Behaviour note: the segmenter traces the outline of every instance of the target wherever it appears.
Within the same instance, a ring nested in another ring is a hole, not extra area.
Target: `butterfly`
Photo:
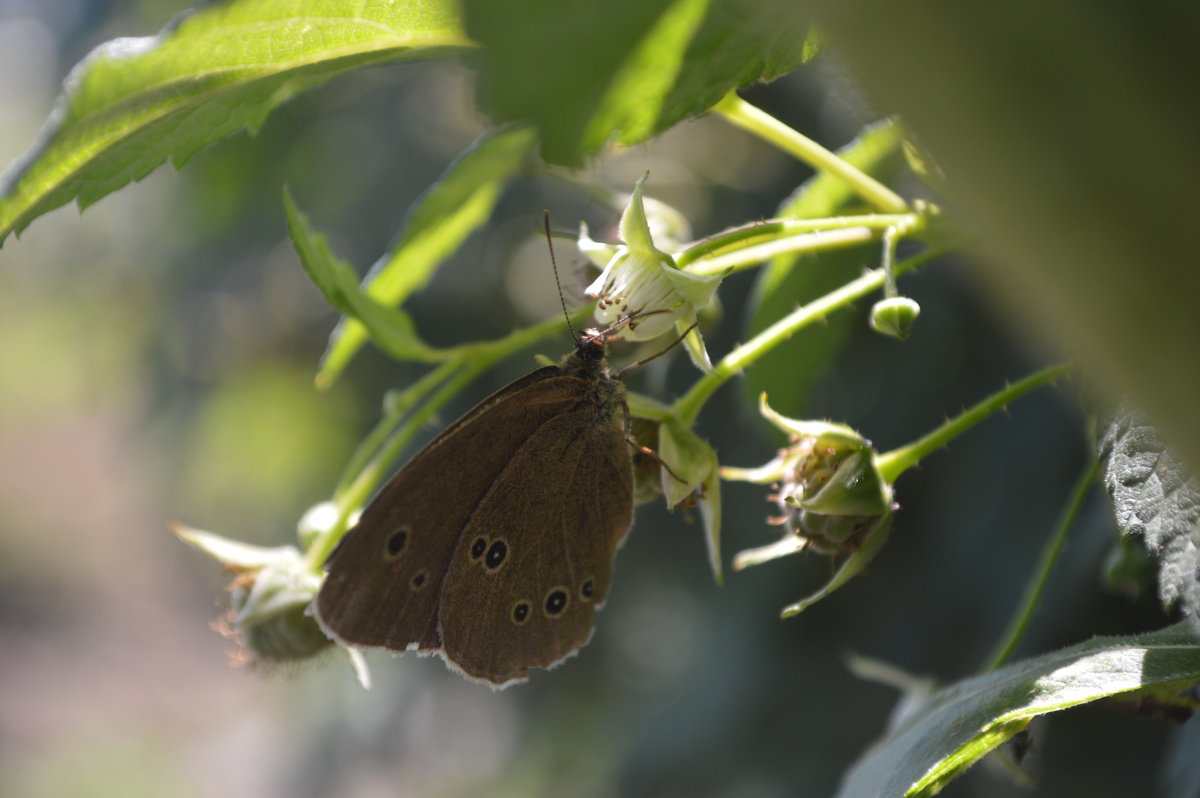
[[[605,603],[612,581],[614,557],[632,524],[634,486],[624,385],[608,368],[604,334],[590,329],[576,340],[576,348],[557,365],[540,368],[486,398],[422,449],[386,483],[328,558],[326,576],[315,601],[315,615],[326,633],[345,645],[440,655],[451,669],[499,688],[527,679],[529,667],[551,668],[577,652],[593,635],[596,611]]]

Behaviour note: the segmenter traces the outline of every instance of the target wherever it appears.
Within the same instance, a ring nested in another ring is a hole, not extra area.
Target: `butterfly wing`
[[[610,587],[615,553],[632,524],[633,484],[631,458],[620,417],[598,418],[595,405],[584,402],[544,423],[516,453],[466,524],[442,588],[439,616],[444,659],[467,675],[501,686],[527,677],[528,667],[551,667],[577,651],[592,636],[595,609],[603,603]],[[581,381],[564,377],[564,385]],[[586,384],[574,389],[586,393]]]
[[[576,395],[563,389],[561,372],[556,366],[538,370],[492,395],[437,437],[391,478],[365,510],[358,524],[346,534],[326,563],[327,574],[315,602],[317,618],[326,631],[345,644],[403,651],[408,649],[435,650],[441,647],[437,618],[439,594],[464,527],[517,451],[549,420],[562,416],[576,402]]]

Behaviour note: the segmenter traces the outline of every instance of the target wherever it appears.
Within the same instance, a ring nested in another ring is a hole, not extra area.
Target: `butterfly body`
[[[428,444],[386,484],[328,559],[326,578],[315,603],[318,620],[330,635],[348,645],[440,654],[452,668],[499,687],[526,678],[530,667],[550,668],[580,649],[592,635],[595,611],[607,597],[615,554],[633,520],[633,475],[625,428],[627,410],[623,385],[608,372],[602,337],[587,334],[560,364],[539,369],[490,396]]]

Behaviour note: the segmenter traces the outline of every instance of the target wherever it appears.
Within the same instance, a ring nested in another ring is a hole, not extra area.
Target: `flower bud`
[[[294,570],[271,565],[239,576],[230,587],[231,618],[229,624],[246,651],[257,663],[291,661],[309,658],[334,644],[324,633],[308,610],[315,593],[311,580],[298,575]]]
[[[870,325],[876,332],[905,341],[910,333],[912,326],[920,313],[920,306],[916,301],[908,297],[899,296],[886,298],[875,303],[872,309],[870,317]]]
[[[293,546],[267,548],[230,540],[212,533],[176,525],[172,528],[181,539],[218,560],[227,569],[237,574],[229,588],[230,611],[221,624],[223,632],[242,647],[238,658],[260,664],[303,659],[314,655],[333,644],[323,633],[308,610],[320,584],[320,577],[308,569],[300,552]]]
[[[339,514],[338,506],[332,501],[325,501],[312,506],[302,515],[297,525],[297,537],[302,547],[306,549],[311,546],[316,538],[325,533],[337,523]]]
[[[779,506],[780,514],[773,522],[786,528],[785,538],[796,538],[740,554],[734,566],[755,564],[806,549],[832,554],[857,551],[865,538],[891,510],[892,490],[879,473],[875,453],[869,441],[848,426],[822,421],[800,421],[781,416],[769,407],[764,396],[761,403],[761,413],[776,426],[790,434],[790,442],[771,462],[758,469],[723,469],[724,478],[775,484],[777,491],[768,497]]]

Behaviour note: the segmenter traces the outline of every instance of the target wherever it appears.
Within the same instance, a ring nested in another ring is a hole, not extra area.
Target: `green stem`
[[[881,267],[885,273],[884,298],[891,298],[899,295],[894,274],[894,264],[896,248],[902,233],[898,227],[890,227],[883,234],[884,243],[883,250],[883,257]]]
[[[730,92],[712,108],[733,124],[755,134],[808,164],[818,171],[832,174],[842,179],[871,205],[884,212],[903,213],[909,209],[905,200],[887,187],[830,151]]]
[[[469,364],[448,380],[418,409],[407,418],[405,422],[380,450],[376,457],[361,471],[357,477],[337,499],[339,507],[345,507],[350,512],[364,505],[382,481],[387,471],[419,430],[431,421],[443,406],[491,364],[476,361]]]
[[[785,237],[850,228],[869,228],[873,230],[884,230],[895,227],[907,233],[921,229],[924,225],[924,216],[916,213],[895,214],[868,214],[810,219],[772,219],[726,230],[707,237],[691,244],[675,256],[676,265],[683,268],[696,261],[759,245],[773,242]]]
[[[1023,599],[1011,621],[1005,634],[994,650],[984,670],[992,671],[1001,667],[1010,657],[1022,638],[1039,603],[1050,575],[1063,549],[1068,533],[1082,506],[1090,487],[1099,472],[1099,461],[1093,460],[1079,477],[1056,530],[1047,543],[1037,568],[1026,587]]]
[[[786,340],[802,328],[822,319],[829,314],[878,289],[883,285],[885,277],[883,270],[876,269],[797,309],[770,326],[748,341],[738,346],[713,367],[713,371],[700,378],[672,407],[672,412],[686,425],[691,425],[710,396],[729,379]],[[896,264],[894,274],[899,275],[915,269],[944,253],[940,250],[929,250]]]
[[[464,361],[461,356],[442,363],[395,396],[395,400],[385,401],[384,416],[360,444],[343,470],[341,477],[334,492],[335,500],[345,492],[369,462],[377,456],[380,449],[392,435],[411,409],[424,400],[427,394],[456,370],[462,367]]]
[[[834,250],[865,243],[880,237],[880,231],[865,227],[848,228],[800,234],[749,247],[695,262],[688,272],[701,275],[721,275],[743,270],[755,266],[781,254]]]
[[[1046,368],[1016,383],[1011,384],[914,442],[880,455],[876,461],[880,475],[888,484],[892,484],[906,470],[934,451],[946,445],[952,440],[1021,396],[1042,385],[1053,381],[1071,372],[1075,368],[1067,363]]]
[[[338,518],[331,528],[323,532],[315,539],[305,555],[306,566],[314,572],[319,572],[329,555],[348,529],[350,517],[367,502],[382,481],[387,471],[418,431],[429,422],[437,411],[490,364],[477,360],[471,362],[441,386],[420,408],[410,415],[358,474],[336,498]]]

